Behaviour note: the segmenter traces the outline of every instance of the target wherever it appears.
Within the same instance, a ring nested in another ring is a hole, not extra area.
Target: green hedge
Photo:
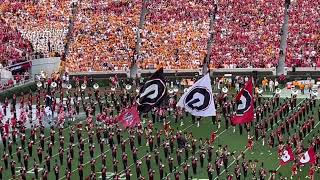
[[[27,83],[27,84],[16,87],[14,87],[10,89],[0,93],[0,101],[3,102],[7,96],[10,100],[13,96],[13,94],[20,95],[22,91],[25,94],[29,92],[31,89],[33,92],[37,90],[37,87],[35,82],[30,82],[32,83]]]

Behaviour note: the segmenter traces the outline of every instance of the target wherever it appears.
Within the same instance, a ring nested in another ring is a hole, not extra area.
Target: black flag
[[[167,92],[166,86],[163,73],[163,68],[160,68],[155,72],[145,84],[141,87],[138,95],[137,98],[138,109],[140,113],[144,113],[149,112],[152,108],[160,105],[166,96]]]

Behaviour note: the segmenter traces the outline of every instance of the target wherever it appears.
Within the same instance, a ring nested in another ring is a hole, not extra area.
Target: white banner
[[[213,95],[212,91],[211,82],[209,74],[206,74],[206,75],[193,84],[192,86],[188,88],[187,92],[184,93],[177,104],[177,106],[184,108],[185,110],[195,116],[207,117],[210,116],[216,116],[216,112]]]

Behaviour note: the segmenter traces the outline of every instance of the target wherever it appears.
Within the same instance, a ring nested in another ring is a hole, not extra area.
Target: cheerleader
[[[253,150],[254,143],[253,136],[248,135],[248,142],[246,146],[246,148],[250,149],[248,150]]]
[[[9,136],[9,132],[10,126],[9,120],[7,120],[4,125],[3,128],[4,126],[4,136]]]
[[[314,180],[315,178],[314,177],[315,171],[315,167],[316,166],[312,165],[309,170],[307,178],[311,179],[309,180]]]
[[[43,125],[42,121],[43,123],[43,120],[44,114],[40,108],[39,106],[37,109],[36,115],[36,119],[37,117],[38,123],[39,125]]]
[[[233,180],[233,174],[228,174],[227,179],[228,180]]]
[[[27,120],[27,113],[22,109],[19,116],[19,122],[20,124],[24,124]]]
[[[2,122],[2,121],[4,117],[4,116],[1,110],[0,111],[0,122]]]
[[[91,116],[87,117],[86,121],[87,123],[87,127],[86,125],[87,130],[92,129],[94,125],[93,122],[93,117],[90,115]]]
[[[69,112],[68,113],[69,117],[69,121],[74,121],[75,120],[75,116],[76,114],[75,109],[71,107],[70,109],[69,107]]]
[[[210,138],[210,144],[213,144],[217,136],[216,135],[216,134],[218,131],[214,132],[212,132]]]
[[[298,167],[297,163],[293,163],[292,167],[291,168],[291,175],[290,179],[294,179],[292,178],[295,177],[298,173]]]
[[[57,125],[60,126],[62,126],[62,128],[65,120],[65,113],[62,108],[61,110],[60,108],[60,112],[59,112]]]

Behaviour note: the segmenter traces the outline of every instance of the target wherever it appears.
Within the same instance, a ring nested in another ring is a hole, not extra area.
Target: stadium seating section
[[[136,36],[142,8],[142,0],[113,0],[109,1],[97,0],[92,1],[52,0],[33,1],[29,0],[22,1],[0,0],[1,19],[0,36],[1,43],[0,52],[1,63],[8,65],[15,63],[32,53],[51,54],[55,53],[62,54],[66,50],[65,46],[67,38],[71,39],[70,47],[66,53],[66,71],[98,71],[127,69],[130,65],[135,53]],[[279,58],[280,49],[281,29],[284,19],[284,2],[276,0],[220,0],[218,4],[218,10],[214,27],[214,39],[210,64],[210,68],[243,68],[252,67],[266,68],[275,67]],[[147,13],[144,27],[141,31],[141,56],[137,58],[138,66],[145,69],[152,69],[160,66],[170,69],[192,69],[200,67],[206,55],[209,32],[209,14],[213,6],[212,0],[149,0],[147,6]],[[319,21],[319,6],[317,1],[309,0],[291,0],[288,42],[286,62],[287,66],[297,65],[306,67],[315,66],[320,66],[319,51],[320,34]],[[72,17],[72,2],[78,2],[77,11],[73,21]],[[74,25],[70,37],[67,36],[71,20]]]
[[[39,1],[35,1],[27,0],[23,1],[3,0],[0,6],[2,16],[6,24],[10,25],[12,29],[19,32],[18,35],[12,37],[11,39],[15,41],[20,41],[21,37],[25,39],[24,41],[31,45],[34,54],[39,54],[48,55],[56,53],[63,54],[66,35],[68,31],[68,27],[70,22],[71,10],[71,0]],[[16,54],[15,49],[14,49],[7,53],[10,54]],[[25,52],[30,54],[30,48]],[[9,33],[11,31],[6,31]]]

